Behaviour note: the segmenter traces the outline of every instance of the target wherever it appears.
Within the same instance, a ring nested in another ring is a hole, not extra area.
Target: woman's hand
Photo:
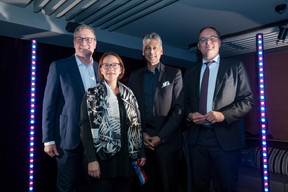
[[[145,165],[146,159],[147,158],[140,158],[139,160],[138,158],[139,164],[140,168],[141,167]]]
[[[98,161],[94,161],[89,163],[88,164],[88,173],[91,177],[99,179],[101,174],[100,169],[100,167]]]

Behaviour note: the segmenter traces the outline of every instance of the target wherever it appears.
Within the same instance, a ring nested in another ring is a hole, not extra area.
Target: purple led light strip
[[[269,190],[268,162],[268,157],[267,136],[267,122],[266,111],[265,90],[264,71],[263,50],[263,34],[257,34],[256,36],[256,40],[258,63],[258,73],[259,81],[258,83],[259,87],[259,91],[260,111],[260,124],[262,144],[262,151],[263,179],[263,190],[264,192],[268,192]]]
[[[31,80],[30,99],[30,119],[29,138],[29,192],[30,192],[34,191],[34,155],[35,137],[34,139],[35,131],[35,109],[36,89],[36,48],[37,48],[36,44],[36,40],[32,40],[32,44],[31,63]]]

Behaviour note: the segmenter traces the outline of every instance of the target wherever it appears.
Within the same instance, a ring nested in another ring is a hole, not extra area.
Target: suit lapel
[[[201,75],[200,77],[201,71],[202,63],[198,65],[196,69],[196,73],[195,74],[197,75],[194,75],[194,78],[196,78],[196,80],[192,82],[197,82],[196,85],[193,85],[191,82],[191,86],[195,86],[196,87],[195,91],[196,89],[196,94],[199,102],[200,96],[200,89]],[[193,74],[190,75],[193,77]]]
[[[94,60],[93,66],[94,72],[96,79],[97,83],[96,81],[96,85],[99,81],[100,83],[100,80],[98,74],[98,67],[99,67],[97,62],[95,61]]]
[[[214,102],[214,101],[224,81],[223,80],[225,77],[227,70],[227,63],[224,61],[220,59],[220,63],[217,76],[215,88],[213,99],[213,104]]]
[[[69,64],[68,69],[70,69],[70,73],[73,75],[71,75],[74,80],[73,82],[74,82],[76,87],[77,87],[79,88],[75,90],[79,90],[79,93],[85,93],[85,89],[83,84],[80,72],[75,59],[75,55],[73,55],[74,56],[71,56],[68,64],[68,66]]]
[[[161,62],[160,64],[160,68],[159,75],[156,87],[154,98],[154,102],[155,104],[158,95],[161,88],[161,82],[163,82],[163,78],[165,73],[164,74],[165,68],[165,64],[164,66]],[[155,106],[154,104],[153,106]]]
[[[145,103],[144,94],[144,84],[143,86],[144,82],[144,75],[146,68],[144,67],[141,71],[140,70],[138,74],[139,76],[138,86],[140,88],[138,89],[140,93],[141,97],[140,96],[141,100],[141,103]],[[145,107],[144,108],[145,110]]]

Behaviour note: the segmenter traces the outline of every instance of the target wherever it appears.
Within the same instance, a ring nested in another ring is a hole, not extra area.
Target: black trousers
[[[142,186],[141,188],[143,192],[177,192],[179,181],[178,183],[179,169],[179,158],[178,160],[179,151],[177,151],[170,153],[165,153],[157,151],[153,151],[148,149],[145,150],[146,156],[146,162],[143,168],[146,174],[147,178],[147,183]]]
[[[199,137],[196,145],[189,146],[189,154],[191,166],[192,174],[192,192],[209,192],[210,190],[212,179],[213,177],[214,187],[214,191],[219,192],[237,192],[238,168],[239,150],[231,151],[226,151],[222,149],[217,140],[215,133],[213,129],[202,129],[199,134]]]
[[[69,150],[61,149],[58,150],[60,156],[56,157],[57,163],[57,184],[56,184],[58,192],[71,192],[86,191],[88,187],[87,188],[87,183],[85,179],[85,175],[83,165],[83,158],[84,152],[82,144],[81,143],[78,147],[73,150]]]

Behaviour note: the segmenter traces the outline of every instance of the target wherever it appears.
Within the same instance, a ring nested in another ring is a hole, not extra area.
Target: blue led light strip
[[[259,91],[260,111],[260,124],[262,144],[262,150],[263,180],[263,190],[264,192],[268,192],[269,190],[268,161],[268,157],[267,136],[267,130],[268,126],[267,125],[266,108],[265,93],[264,68],[263,49],[264,51],[263,44],[263,34],[257,34],[256,37],[257,42],[256,43],[257,48],[258,66],[258,73],[259,81],[258,83],[259,87]]]
[[[30,119],[29,138],[29,192],[32,192],[34,189],[34,155],[35,137],[34,139],[35,131],[35,109],[36,89],[36,48],[37,48],[36,44],[36,40],[32,40],[32,45],[31,64],[31,80],[30,99]]]

